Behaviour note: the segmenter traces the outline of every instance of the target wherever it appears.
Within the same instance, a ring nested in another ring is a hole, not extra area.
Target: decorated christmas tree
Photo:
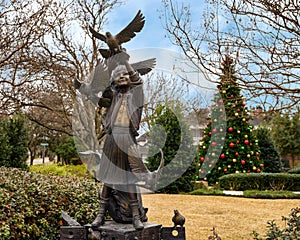
[[[214,103],[211,109],[211,115],[207,126],[204,130],[202,140],[200,141],[198,153],[199,167],[199,173],[198,180],[206,180],[211,184],[217,184],[218,178],[226,174],[235,173],[261,173],[264,167],[263,163],[260,159],[260,152],[257,138],[252,132],[253,126],[249,125],[250,116],[247,109],[246,104],[242,95],[235,72],[233,60],[230,56],[226,56],[222,65],[222,73],[218,87],[219,93],[214,96]]]

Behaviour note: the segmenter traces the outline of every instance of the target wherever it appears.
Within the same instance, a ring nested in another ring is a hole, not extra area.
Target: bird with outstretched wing
[[[92,81],[88,82],[80,82],[76,77],[74,80],[74,85],[75,89],[76,89],[89,100],[90,100],[95,104],[97,104],[100,98],[100,93],[104,93],[103,92],[108,85],[109,87],[110,79],[110,78],[107,65],[102,61],[99,61],[90,77]]]
[[[100,33],[95,30],[90,26],[89,25],[89,29],[92,34],[92,36],[103,41],[108,45],[109,49],[101,49],[100,52],[101,53],[103,57],[107,58],[113,55],[122,51],[122,47],[121,44],[129,41],[134,37],[136,36],[136,33],[141,31],[145,23],[144,15],[142,14],[140,10],[138,12],[132,21],[122,30],[117,34],[114,37],[110,32],[106,32],[105,35]]]
[[[110,81],[111,71],[119,64],[116,58],[121,54],[117,54],[104,61],[100,60],[97,64],[91,76],[91,81],[85,82],[80,82],[76,77],[74,80],[74,86],[81,94],[85,96],[87,100],[91,100],[95,104],[97,104],[101,96],[105,89],[110,85]],[[142,75],[146,74],[152,70],[156,63],[156,59],[154,58],[145,60],[130,64],[134,69]]]

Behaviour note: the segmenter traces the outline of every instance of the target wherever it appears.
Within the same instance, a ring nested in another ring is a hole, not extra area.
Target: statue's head
[[[130,83],[130,79],[129,74],[125,66],[123,65],[119,65],[112,71],[111,76],[111,85],[118,90],[119,89],[125,89],[129,87]]]

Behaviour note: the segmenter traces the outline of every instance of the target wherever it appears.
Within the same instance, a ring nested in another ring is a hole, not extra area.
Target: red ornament
[[[224,159],[225,158],[225,154],[223,152],[220,156],[221,159]]]
[[[259,173],[262,171],[259,169],[257,169],[256,172]]]
[[[240,112],[240,109],[237,109],[237,112]]]
[[[238,156],[240,154],[237,152],[236,151],[235,156]]]
[[[246,106],[246,103],[244,102],[243,101],[242,106]]]
[[[231,93],[230,98],[234,98],[234,95],[232,94]]]
[[[246,161],[245,160],[241,160],[241,164],[244,165],[245,165]]]
[[[231,127],[229,127],[228,130],[228,132],[231,132],[229,133],[233,132],[233,128]]]
[[[260,155],[259,154],[259,152],[256,152],[256,156]]]
[[[215,129],[212,130],[212,133],[216,133],[217,131],[216,127]]]
[[[209,132],[209,136],[210,135],[213,133]]]
[[[228,171],[226,167],[224,170],[224,172],[227,172]]]
[[[205,160],[204,157],[201,157],[200,160],[202,162]]]
[[[204,139],[208,136],[205,135],[203,135],[202,139]]]
[[[238,140],[237,139],[236,144],[239,144],[241,142]]]
[[[212,146],[216,146],[218,144],[216,142],[212,142],[211,144]]]
[[[246,172],[250,173],[252,171],[250,169]]]
[[[223,103],[223,99],[220,99],[219,102],[221,105]]]
[[[251,143],[248,145],[252,146],[254,144]]]
[[[244,142],[244,144],[247,144],[245,145],[249,144],[249,140],[246,139]]]
[[[235,146],[234,143],[231,142],[229,145],[229,147],[233,148]]]

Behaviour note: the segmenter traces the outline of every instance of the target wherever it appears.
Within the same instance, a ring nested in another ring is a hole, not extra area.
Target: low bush
[[[266,191],[250,190],[246,190],[245,192],[244,190],[243,196],[247,198],[251,198],[268,199],[300,199],[300,194],[296,194],[290,191]]]
[[[215,189],[199,189],[195,190],[189,193],[192,195],[224,195],[223,192],[223,191]]]
[[[298,191],[300,188],[300,175],[296,174],[276,173],[248,173],[244,174],[240,173],[238,174],[231,174],[223,176],[219,178],[220,186],[223,189],[240,191],[249,190],[272,190],[276,191],[283,190]]]
[[[277,225],[274,220],[270,221],[267,222],[267,231],[261,239],[260,234],[256,232],[253,232],[254,238],[256,240],[264,240],[262,239],[269,240],[275,240],[279,239],[292,240],[300,239],[300,208],[298,207],[293,209],[292,208],[291,212],[288,217],[282,217],[282,220],[285,221],[285,228],[281,229]]]
[[[30,171],[43,174],[52,174],[64,177],[68,176],[75,177],[79,177],[92,178],[92,175],[88,173],[87,169],[85,164],[77,165],[65,165],[51,164],[49,165],[34,165],[30,166]]]
[[[294,168],[289,170],[288,173],[295,174],[300,174],[300,163]]]
[[[72,177],[65,178],[59,176],[38,174],[33,172],[22,171],[18,169],[0,167],[0,236],[7,240],[16,239],[47,240],[50,239],[59,239],[59,227],[63,224],[61,216],[61,210],[66,212],[78,222],[81,224],[86,224],[92,222],[96,215],[99,205],[97,193],[100,187],[100,184],[88,179]]]

